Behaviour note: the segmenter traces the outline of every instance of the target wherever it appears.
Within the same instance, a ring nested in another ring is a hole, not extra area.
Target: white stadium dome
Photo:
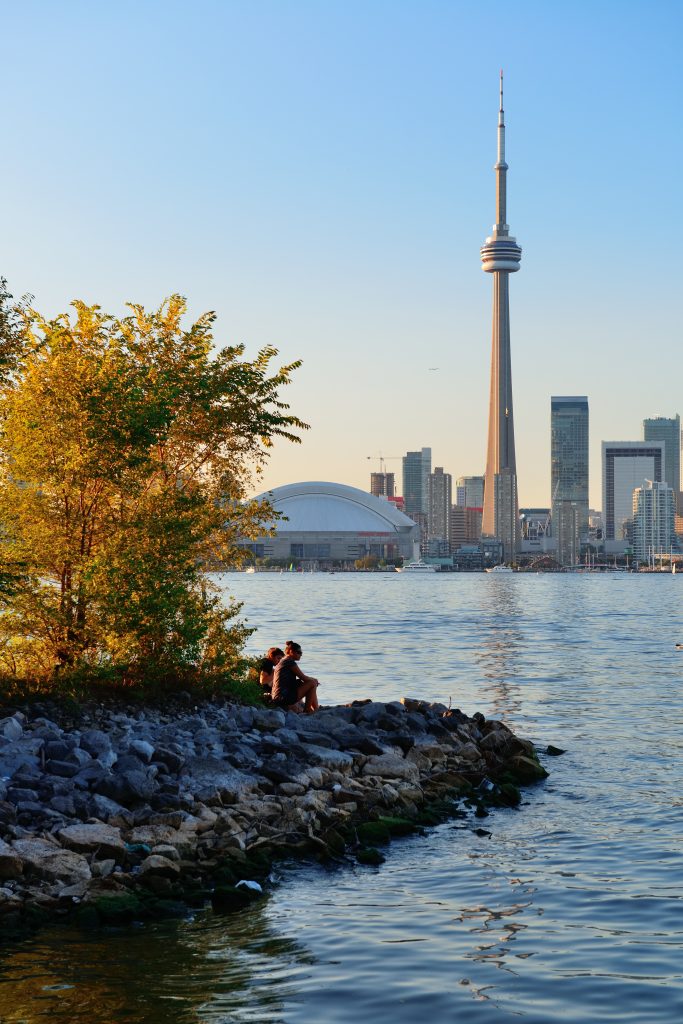
[[[273,524],[278,532],[274,538],[264,537],[255,547],[255,553],[264,557],[345,560],[357,558],[367,553],[382,556],[411,555],[418,529],[415,523],[391,502],[354,487],[332,482],[300,482],[275,488],[257,496],[256,500],[266,500],[284,517]]]

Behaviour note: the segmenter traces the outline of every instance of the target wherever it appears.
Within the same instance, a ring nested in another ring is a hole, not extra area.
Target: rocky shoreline
[[[464,812],[485,818],[490,805],[516,806],[520,799],[519,787],[547,776],[530,742],[518,738],[502,723],[411,698],[385,703],[367,701],[323,709],[311,716],[224,703],[195,706],[162,709],[91,706],[68,712],[52,702],[0,711],[0,931],[6,938],[56,918],[94,925],[180,912],[210,902],[218,909],[237,907],[261,895],[273,861],[288,856],[355,857],[363,863],[379,863],[384,858],[377,848],[393,838]]]

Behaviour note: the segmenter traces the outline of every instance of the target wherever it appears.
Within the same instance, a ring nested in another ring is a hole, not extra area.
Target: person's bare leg
[[[298,698],[304,698],[304,713],[312,713],[318,710],[319,706],[317,698],[317,681],[310,682],[301,684],[298,689]]]

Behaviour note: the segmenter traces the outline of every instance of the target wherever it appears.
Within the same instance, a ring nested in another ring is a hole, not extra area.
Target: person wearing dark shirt
[[[259,683],[264,691],[264,696],[269,695],[272,689],[274,669],[284,656],[284,652],[278,647],[271,647],[267,652],[259,667]]]
[[[298,701],[304,700],[304,713],[314,713],[319,707],[317,696],[318,680],[305,674],[299,667],[298,662],[302,656],[302,648],[297,642],[287,641],[285,648],[285,655],[276,666],[273,675],[272,702],[287,710],[297,710]]]

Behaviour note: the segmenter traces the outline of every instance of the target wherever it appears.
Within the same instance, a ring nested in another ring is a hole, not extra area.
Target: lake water
[[[678,1024],[683,1017],[683,655],[673,645],[683,639],[683,577],[650,575],[306,574],[224,574],[221,584],[244,602],[244,615],[259,628],[249,643],[254,654],[291,637],[304,646],[303,669],[321,678],[320,701],[334,703],[362,697],[391,700],[406,695],[436,700],[503,720],[544,749],[548,742],[567,750],[563,757],[543,759],[552,775],[526,794],[521,808],[494,811],[484,823],[491,836],[477,837],[474,821],[461,820],[392,844],[382,868],[283,866],[271,899],[235,918],[201,913],[191,920],[93,934],[55,929],[0,954],[0,1022],[57,1024],[282,1022],[286,1024],[395,1024],[473,1022]]]

